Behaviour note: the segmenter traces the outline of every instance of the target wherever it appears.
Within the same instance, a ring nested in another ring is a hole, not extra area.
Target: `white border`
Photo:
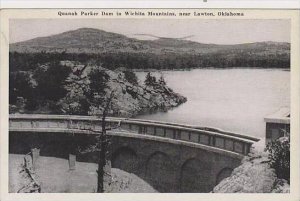
[[[54,1],[48,0],[0,0],[0,8],[275,8],[279,9],[296,8],[300,8],[300,0],[206,0],[208,2],[204,2],[205,0],[147,0],[149,1],[141,0],[110,0],[112,1],[104,0],[52,0]]]
[[[168,201],[166,200],[179,201],[188,200],[190,201],[203,199],[204,200],[233,201],[247,200],[251,201],[255,200],[260,201],[299,201],[300,197],[299,190],[299,129],[299,94],[300,90],[299,55],[299,11],[293,10],[257,10],[247,9],[242,11],[249,13],[250,19],[276,19],[280,18],[291,19],[291,81],[291,154],[291,194],[189,194],[178,194],[174,193],[170,194],[136,194],[132,193],[124,194],[86,194],[74,193],[66,194],[60,193],[44,194],[9,194],[8,191],[8,34],[8,18],[57,18],[55,10],[41,10],[37,9],[29,10],[24,9],[18,10],[1,10],[1,49],[0,88],[1,100],[0,109],[1,113],[0,118],[1,137],[0,135],[1,149],[1,200],[8,201],[28,200],[32,201],[37,200],[41,201],[46,200],[52,201],[65,200],[90,200],[102,200],[109,201],[107,200],[130,201],[155,200]]]

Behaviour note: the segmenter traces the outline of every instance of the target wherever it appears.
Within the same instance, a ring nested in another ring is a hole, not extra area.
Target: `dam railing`
[[[259,139],[253,137],[235,133],[223,131],[219,129],[204,127],[198,127],[173,123],[136,119],[124,118],[106,117],[106,128],[118,127],[118,131],[122,131],[143,135],[148,135],[160,137],[200,144],[244,155],[247,155],[250,151],[251,145]],[[40,132],[66,132],[86,134],[96,134],[92,131],[101,131],[101,119],[93,116],[58,115],[48,115],[26,114],[11,114],[9,117],[9,131]]]

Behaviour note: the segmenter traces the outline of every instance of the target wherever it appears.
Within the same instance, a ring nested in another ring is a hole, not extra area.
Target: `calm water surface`
[[[253,136],[263,138],[265,134],[265,128],[264,117],[275,112],[281,107],[290,106],[290,72],[278,69],[228,69],[224,70],[216,69],[197,69],[188,71],[161,71],[164,76],[167,83],[173,90],[187,97],[188,101],[180,106],[166,112],[160,112],[153,114],[142,115],[137,117],[138,118],[180,123],[187,124],[220,128],[226,130]],[[137,72],[138,77],[143,81],[146,74],[145,72]],[[153,73],[158,76],[161,73]]]

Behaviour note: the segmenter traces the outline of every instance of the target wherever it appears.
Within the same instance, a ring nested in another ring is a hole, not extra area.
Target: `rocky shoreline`
[[[158,83],[158,82],[151,85],[146,85],[140,81],[133,83],[126,79],[124,71],[120,70],[112,71],[99,66],[95,66],[91,65],[83,67],[81,64],[75,64],[69,61],[68,60],[60,63],[71,68],[73,71],[67,79],[67,83],[65,87],[68,92],[66,97],[61,100],[60,104],[65,114],[77,114],[82,101],[87,99],[85,92],[90,90],[91,81],[88,76],[95,68],[106,73],[108,78],[106,84],[106,88],[104,91],[104,96],[100,100],[107,100],[111,92],[114,92],[114,97],[111,102],[109,113],[110,116],[127,117],[133,117],[140,114],[150,113],[158,111],[166,111],[187,101],[187,98],[175,92],[165,84]],[[105,101],[103,102],[99,101],[99,103],[90,104],[88,111],[88,115],[101,115],[105,106]],[[83,71],[79,74],[76,74],[74,69],[79,69]]]
[[[253,149],[250,154],[243,159],[242,163],[239,167],[235,168],[231,175],[223,180],[213,189],[212,193],[290,193],[290,186],[286,180],[277,178],[276,174],[274,169],[270,167],[268,156],[268,152],[255,152]]]

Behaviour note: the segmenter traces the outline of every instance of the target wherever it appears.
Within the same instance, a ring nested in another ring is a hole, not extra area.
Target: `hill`
[[[90,28],[82,28],[50,36],[37,38],[26,41],[10,44],[10,51],[12,59],[16,57],[15,53],[26,54],[22,57],[28,57],[28,54],[56,54],[64,53],[64,60],[75,60],[83,62],[87,62],[91,60],[95,60],[100,64],[107,68],[111,69],[121,67],[143,69],[153,68],[154,69],[172,69],[200,67],[255,67],[274,68],[272,67],[286,68],[290,68],[290,44],[288,43],[267,41],[263,42],[228,45],[207,44],[186,40],[171,38],[162,38],[154,40],[140,40],[128,37],[123,35]],[[48,56],[48,60],[53,59],[53,56]],[[22,62],[27,59],[21,57]],[[36,57],[44,57],[40,55]]]
[[[119,34],[91,28],[80,28],[80,29],[64,32],[60,34],[45,37],[41,37],[22,42],[10,44],[10,52],[39,52],[43,51],[50,52],[58,52],[62,51],[70,53],[78,53],[83,51],[87,53],[116,52],[142,52],[161,53],[165,51],[179,52],[188,51],[188,53],[202,53],[215,52],[225,50],[238,50],[242,51],[244,50],[267,51],[290,51],[290,43],[272,42],[264,42],[229,45],[205,44],[186,40],[171,38],[164,38],[153,40],[141,40],[125,37],[127,36]]]
[[[145,49],[149,48],[146,44],[138,40],[129,38],[125,36],[118,34],[95,29],[89,28],[83,28],[72,31],[70,31],[59,34],[46,37],[41,37],[22,42],[16,43],[10,45],[10,52],[39,52],[43,51],[48,52],[59,52],[64,51],[70,53],[77,53],[81,52],[90,53],[111,52],[118,51],[132,51]]]
[[[22,42],[15,43],[10,45],[10,52],[39,52],[43,51],[48,52],[59,52],[78,53],[83,51],[86,53],[117,52],[137,52],[160,53],[167,51],[179,52],[187,49],[190,52],[195,52],[214,51],[227,46],[225,46],[210,44],[203,44],[191,41],[168,38],[153,40],[140,40],[127,37],[123,35],[90,28],[83,28],[66,32],[59,34],[46,37],[41,37]]]

